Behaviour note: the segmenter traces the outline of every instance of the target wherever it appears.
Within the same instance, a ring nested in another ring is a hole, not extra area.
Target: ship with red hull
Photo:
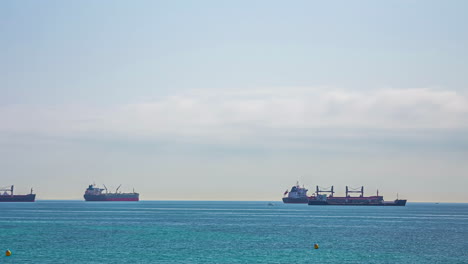
[[[11,185],[11,187],[5,188],[0,188],[0,202],[35,202],[35,200],[36,194],[33,194],[32,188],[30,194],[20,195],[15,195],[14,192],[14,185]]]
[[[397,199],[393,201],[384,201],[383,196],[379,196],[378,191],[376,196],[364,196],[364,186],[359,187],[361,188],[353,189],[346,186],[346,193],[344,197],[334,196],[334,189],[332,185],[330,188],[321,189],[319,186],[316,186],[316,191],[314,195],[310,197],[309,196],[308,205],[334,205],[357,206],[405,206],[407,201],[402,199]],[[351,196],[350,193],[358,193],[360,196]],[[328,197],[326,193],[331,193]]]
[[[97,187],[93,184],[94,185],[89,185],[85,192],[84,197],[85,201],[139,201],[139,193],[134,192],[130,193],[124,193],[118,192],[119,186],[114,193],[110,193],[108,192],[106,187],[103,189]]]

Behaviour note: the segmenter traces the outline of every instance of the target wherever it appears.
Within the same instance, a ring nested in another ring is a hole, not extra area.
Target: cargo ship
[[[11,187],[4,188],[0,188],[0,202],[34,202],[36,194],[33,194],[33,192],[32,187],[30,194],[20,195],[15,195],[14,192],[14,185],[9,186]]]
[[[303,186],[301,187],[298,181],[294,187],[293,185],[290,191],[286,190],[283,195],[283,199],[282,197],[283,203],[302,203],[307,204],[309,199],[307,195],[307,193],[308,189],[307,189]]]
[[[130,193],[124,193],[118,192],[118,191],[121,186],[121,185],[118,187],[114,193],[108,192],[107,188],[104,184],[104,189],[99,188],[94,184],[90,185],[89,185],[85,192],[84,197],[85,201],[139,201],[139,193],[134,192]]]
[[[316,186],[316,191],[314,195],[310,197],[309,196],[308,205],[335,205],[368,206],[405,206],[407,201],[407,200],[398,199],[398,194],[396,200],[392,201],[384,201],[383,196],[379,196],[378,190],[376,196],[364,196],[364,187],[362,186],[356,189],[350,188],[346,185],[346,192],[345,197],[334,197],[334,187],[328,188],[322,188],[322,189],[318,186]],[[360,196],[351,196],[350,193],[358,193]],[[326,193],[331,193],[328,197]]]

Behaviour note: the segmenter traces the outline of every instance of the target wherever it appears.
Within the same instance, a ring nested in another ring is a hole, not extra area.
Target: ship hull
[[[319,201],[313,200],[309,200],[308,203],[308,205],[327,205],[329,204],[325,201]]]
[[[26,195],[0,195],[0,202],[35,202],[35,194],[28,194]]]
[[[139,194],[103,194],[99,195],[84,195],[85,202],[86,201],[139,201]]]
[[[396,200],[392,202],[372,203],[346,203],[342,203],[323,201],[309,200],[307,205],[331,205],[350,206],[405,206],[407,200]]]
[[[287,203],[302,204],[307,204],[308,202],[308,198],[304,197],[305,198],[294,198],[284,197],[283,199],[282,197],[283,203]]]

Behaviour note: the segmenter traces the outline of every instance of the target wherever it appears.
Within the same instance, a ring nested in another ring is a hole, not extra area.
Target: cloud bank
[[[350,131],[377,130],[395,133],[423,130],[437,130],[462,131],[468,128],[468,97],[460,92],[432,89],[382,89],[370,91],[351,91],[321,87],[315,88],[252,89],[234,90],[199,90],[177,94],[143,102],[109,106],[63,105],[48,106],[38,105],[5,105],[0,107],[0,133],[21,133],[63,137],[96,136],[123,136],[129,138],[160,139],[175,137],[191,138],[199,140],[212,140],[227,141],[243,138],[261,137],[266,134],[306,135],[318,131],[343,136],[349,135]]]

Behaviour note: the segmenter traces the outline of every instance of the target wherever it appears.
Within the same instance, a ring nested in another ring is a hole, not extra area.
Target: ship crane
[[[346,187],[346,197],[350,197],[349,194],[350,193],[360,193],[360,197],[364,197],[364,187],[362,186],[359,188],[351,188],[347,186]]]
[[[331,193],[330,196],[333,197],[334,191],[334,186],[332,186],[327,188],[319,187],[317,184],[316,189],[316,194],[318,197],[320,193]]]
[[[117,193],[119,188],[121,187],[121,183],[117,188],[115,193]]]

